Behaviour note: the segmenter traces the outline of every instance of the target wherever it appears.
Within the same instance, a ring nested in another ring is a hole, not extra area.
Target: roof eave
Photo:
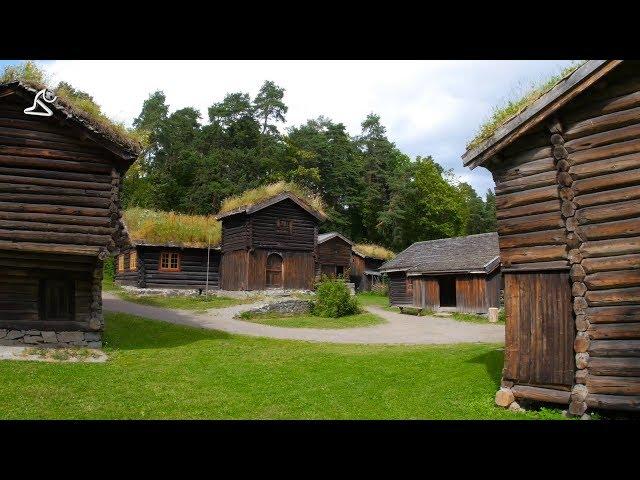
[[[541,122],[551,114],[605,75],[623,61],[621,60],[591,60],[584,64],[521,112],[502,126],[489,138],[476,147],[462,154],[463,165],[472,169],[483,164],[492,157],[527,131]]]

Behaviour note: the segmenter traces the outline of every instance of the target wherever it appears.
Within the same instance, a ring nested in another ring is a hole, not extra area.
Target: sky
[[[225,94],[239,91],[249,93],[253,98],[265,80],[271,80],[285,89],[285,102],[289,108],[283,129],[322,115],[345,125],[351,135],[359,135],[361,122],[372,112],[379,115],[389,138],[403,152],[413,157],[430,155],[445,168],[452,168],[461,181],[468,181],[481,196],[494,185],[490,173],[481,167],[472,171],[462,166],[461,156],[468,142],[495,108],[522,92],[533,82],[546,79],[572,62],[567,60],[526,61],[346,61],[83,61],[66,60],[39,62],[52,77],[52,86],[63,80],[92,95],[107,116],[129,125],[138,114],[145,99],[156,90],[164,91],[171,111],[190,106],[199,108],[204,123],[207,119],[207,108],[212,104],[221,101]],[[14,62],[0,61],[0,67]]]

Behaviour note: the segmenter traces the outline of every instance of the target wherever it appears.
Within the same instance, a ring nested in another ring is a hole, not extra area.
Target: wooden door
[[[41,320],[54,321],[70,321],[74,320],[74,299],[75,295],[74,282],[70,280],[50,279],[43,279],[40,283],[40,300],[39,311]]]
[[[555,272],[505,273],[506,344],[504,377],[522,384],[539,385],[572,385],[574,373],[574,357],[573,353],[574,327],[572,308],[572,299],[569,273],[565,271]]]
[[[267,257],[266,268],[266,287],[282,287],[282,257],[278,254],[271,254]]]

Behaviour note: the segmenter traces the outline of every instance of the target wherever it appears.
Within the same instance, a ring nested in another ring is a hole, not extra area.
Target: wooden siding
[[[324,266],[343,267],[344,271],[344,274],[350,276],[350,270],[352,262],[352,249],[350,244],[338,237],[335,237],[322,243],[317,245],[317,260],[316,275],[321,275]],[[333,273],[335,275],[335,267]]]
[[[251,247],[278,250],[288,250],[315,251],[317,235],[317,219],[289,199],[283,201],[258,211],[250,216]],[[279,219],[291,222],[291,229],[277,229],[277,223]]]
[[[278,254],[283,258],[282,267],[282,274],[283,288],[290,289],[313,289],[314,275],[314,256],[312,252],[283,251],[257,249],[249,254],[248,259],[249,263],[248,276],[248,289],[253,290],[258,290],[266,288],[266,275],[267,257],[273,253]]]
[[[222,252],[230,252],[243,249],[248,248],[249,244],[249,219],[246,215],[242,214],[224,218],[222,221]]]
[[[437,310],[440,306],[440,293],[438,281],[436,277],[413,277],[413,305],[420,308],[424,308],[430,310]]]
[[[522,384],[557,387],[572,386],[574,373],[573,346],[574,329],[571,308],[571,288],[568,272],[555,272],[505,273],[506,340],[504,378]]]
[[[137,246],[138,262],[137,270],[133,271],[129,269],[130,250],[125,253],[125,272],[116,272],[116,283],[144,288],[166,288],[205,289],[207,277],[207,248],[188,248]],[[211,250],[209,261],[209,289],[217,289],[220,285],[220,252],[216,250]],[[180,271],[175,272],[169,271],[160,271],[158,267],[161,252],[176,252],[180,254]]]
[[[249,253],[245,250],[234,250],[236,251],[223,252],[220,265],[220,285],[222,290],[247,290],[248,286],[248,273],[249,263],[248,259]]]
[[[89,330],[92,298],[92,274],[98,264],[97,259],[86,256],[74,256],[70,255],[58,256],[49,254],[0,251],[0,311],[0,328],[6,329],[71,330]],[[72,320],[63,322],[41,321],[39,304],[41,280],[67,280],[73,283],[74,293],[74,316]]]
[[[389,282],[389,289],[390,305],[410,305],[414,302],[412,296],[407,293],[407,275],[403,272],[388,272]]]

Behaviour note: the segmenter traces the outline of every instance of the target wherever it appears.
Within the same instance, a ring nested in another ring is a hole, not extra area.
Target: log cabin
[[[481,166],[492,172],[495,184],[500,253],[505,280],[506,342],[502,387],[496,395],[496,404],[507,407],[515,401],[537,401],[568,405],[570,414],[583,415],[589,408],[640,411],[640,63],[636,61],[601,60],[584,63],[519,113],[498,127],[463,155],[463,163],[470,168]]]
[[[221,211],[216,218],[222,222],[222,241],[221,245],[222,257],[220,267],[220,285],[223,290],[260,290],[268,288],[313,289],[315,274],[317,240],[319,223],[327,216],[305,199],[290,191],[284,191],[271,196],[267,195],[262,198],[244,201],[240,199],[241,205],[228,211]]]
[[[381,266],[380,271],[388,274],[390,304],[401,308],[410,307],[435,311],[454,311],[487,314],[490,307],[499,307],[501,282],[498,237],[496,233],[486,233],[462,237],[448,238],[415,243]]]
[[[394,253],[380,246],[368,244],[354,244],[352,250],[351,281],[355,286],[358,291],[371,291],[372,288],[383,283],[383,276],[379,269],[385,261],[394,258]]]
[[[101,287],[103,262],[107,255],[114,254],[127,245],[128,239],[121,218],[120,202],[121,178],[140,153],[140,146],[106,123],[96,119],[65,100],[48,97],[46,115],[28,114],[43,87],[20,81],[0,85],[0,343],[9,344],[100,346],[103,324]]]
[[[145,288],[175,289],[196,290],[200,293],[218,289],[220,284],[219,268],[221,256],[220,241],[220,224],[212,217],[180,214],[135,208],[124,212],[123,218],[132,245],[116,257],[115,272],[115,280],[116,284]]]
[[[316,271],[316,276],[320,277],[324,275],[334,277],[338,277],[349,278],[352,261],[352,250],[353,242],[337,232],[331,232],[329,233],[319,234],[317,240]]]

